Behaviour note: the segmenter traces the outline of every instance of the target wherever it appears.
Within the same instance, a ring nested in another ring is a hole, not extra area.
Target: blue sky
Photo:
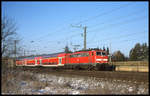
[[[81,26],[87,26],[87,48],[91,48],[98,47],[103,48],[103,46],[107,47],[111,47],[112,52],[119,50],[127,56],[128,56],[129,52],[134,46],[137,43],[144,43],[144,42],[148,43],[148,6],[148,2],[91,2],[78,2],[2,2],[2,16],[6,15],[14,20],[17,24],[18,30],[17,29],[18,36],[22,39],[21,44],[23,48],[27,51],[29,51],[28,54],[41,54],[45,53],[46,54],[64,51],[63,47],[64,48],[67,44],[73,52],[73,45],[80,45],[79,49],[83,49],[83,38],[81,34],[85,31],[82,28],[72,27],[71,24],[75,26],[83,25]]]

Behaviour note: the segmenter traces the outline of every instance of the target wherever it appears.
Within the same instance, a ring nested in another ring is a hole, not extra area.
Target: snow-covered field
[[[15,76],[20,78],[13,78],[13,76],[9,76],[7,84],[8,83],[12,85],[8,87],[11,87],[9,91],[2,92],[2,94],[149,94],[148,81],[147,83],[141,82],[132,81],[118,80],[113,79],[113,80],[105,78],[100,78],[90,77],[70,75],[51,74],[37,73],[37,74],[26,71],[27,72],[22,72]]]

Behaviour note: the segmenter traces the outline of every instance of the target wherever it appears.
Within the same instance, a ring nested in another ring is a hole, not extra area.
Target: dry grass
[[[143,72],[149,72],[149,70],[148,66],[116,66],[116,69],[114,70],[119,71],[130,71]]]
[[[43,89],[48,86],[48,83],[46,82],[35,81],[31,81],[30,84],[31,85],[33,86],[31,86],[32,88],[33,89]]]
[[[147,61],[124,61],[122,62],[112,62],[113,65],[116,65],[116,69],[114,70],[119,71],[130,71],[143,72],[149,72],[149,68],[148,65],[149,67],[149,62]]]
[[[19,86],[16,85],[17,82],[17,79],[16,78],[17,75],[14,74],[15,72],[12,72],[12,69],[9,69],[9,68],[5,69],[5,71],[2,72],[2,81],[1,82],[2,85],[1,85],[2,86],[2,93],[18,93]],[[14,75],[13,75],[14,74]]]
[[[149,66],[149,62],[147,61],[124,61],[122,62],[112,62],[113,65],[120,66]]]
[[[22,92],[21,89],[21,83],[25,81],[26,82],[29,84],[29,88],[35,89],[39,90],[37,89],[42,89],[46,87],[47,85],[48,87],[48,82],[42,82],[38,80],[37,79],[35,75],[34,73],[33,75],[33,73],[29,71],[25,71],[21,69],[17,68],[18,69],[12,68],[14,69],[10,68],[3,68],[2,75],[2,82],[1,80],[2,86],[1,84],[2,88],[2,94],[6,94],[4,93],[11,94],[27,94],[25,93],[20,93]]]

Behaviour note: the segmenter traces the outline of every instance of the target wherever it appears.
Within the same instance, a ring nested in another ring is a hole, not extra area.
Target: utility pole
[[[110,45],[110,51],[109,49],[110,57],[110,65],[111,63],[111,42]]]
[[[84,50],[86,50],[86,29],[87,27],[86,26],[82,28],[84,28]]]
[[[24,57],[25,55],[25,48],[24,50]]]
[[[82,27],[81,25],[79,26],[75,26],[71,25],[72,27],[83,28],[84,30],[84,50],[86,50],[86,29],[87,27],[86,26]]]
[[[14,40],[14,49],[15,59],[16,61],[16,46],[17,40]]]

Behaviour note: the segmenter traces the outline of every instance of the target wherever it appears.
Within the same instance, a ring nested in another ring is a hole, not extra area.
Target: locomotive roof
[[[82,52],[91,51],[95,50],[93,51],[105,51],[97,48],[92,48],[94,49],[89,49],[76,51],[74,52]]]
[[[59,53],[47,54],[43,54],[38,56],[39,58],[39,56],[44,58],[51,57],[55,57],[59,54],[63,53],[65,52],[59,52]]]

